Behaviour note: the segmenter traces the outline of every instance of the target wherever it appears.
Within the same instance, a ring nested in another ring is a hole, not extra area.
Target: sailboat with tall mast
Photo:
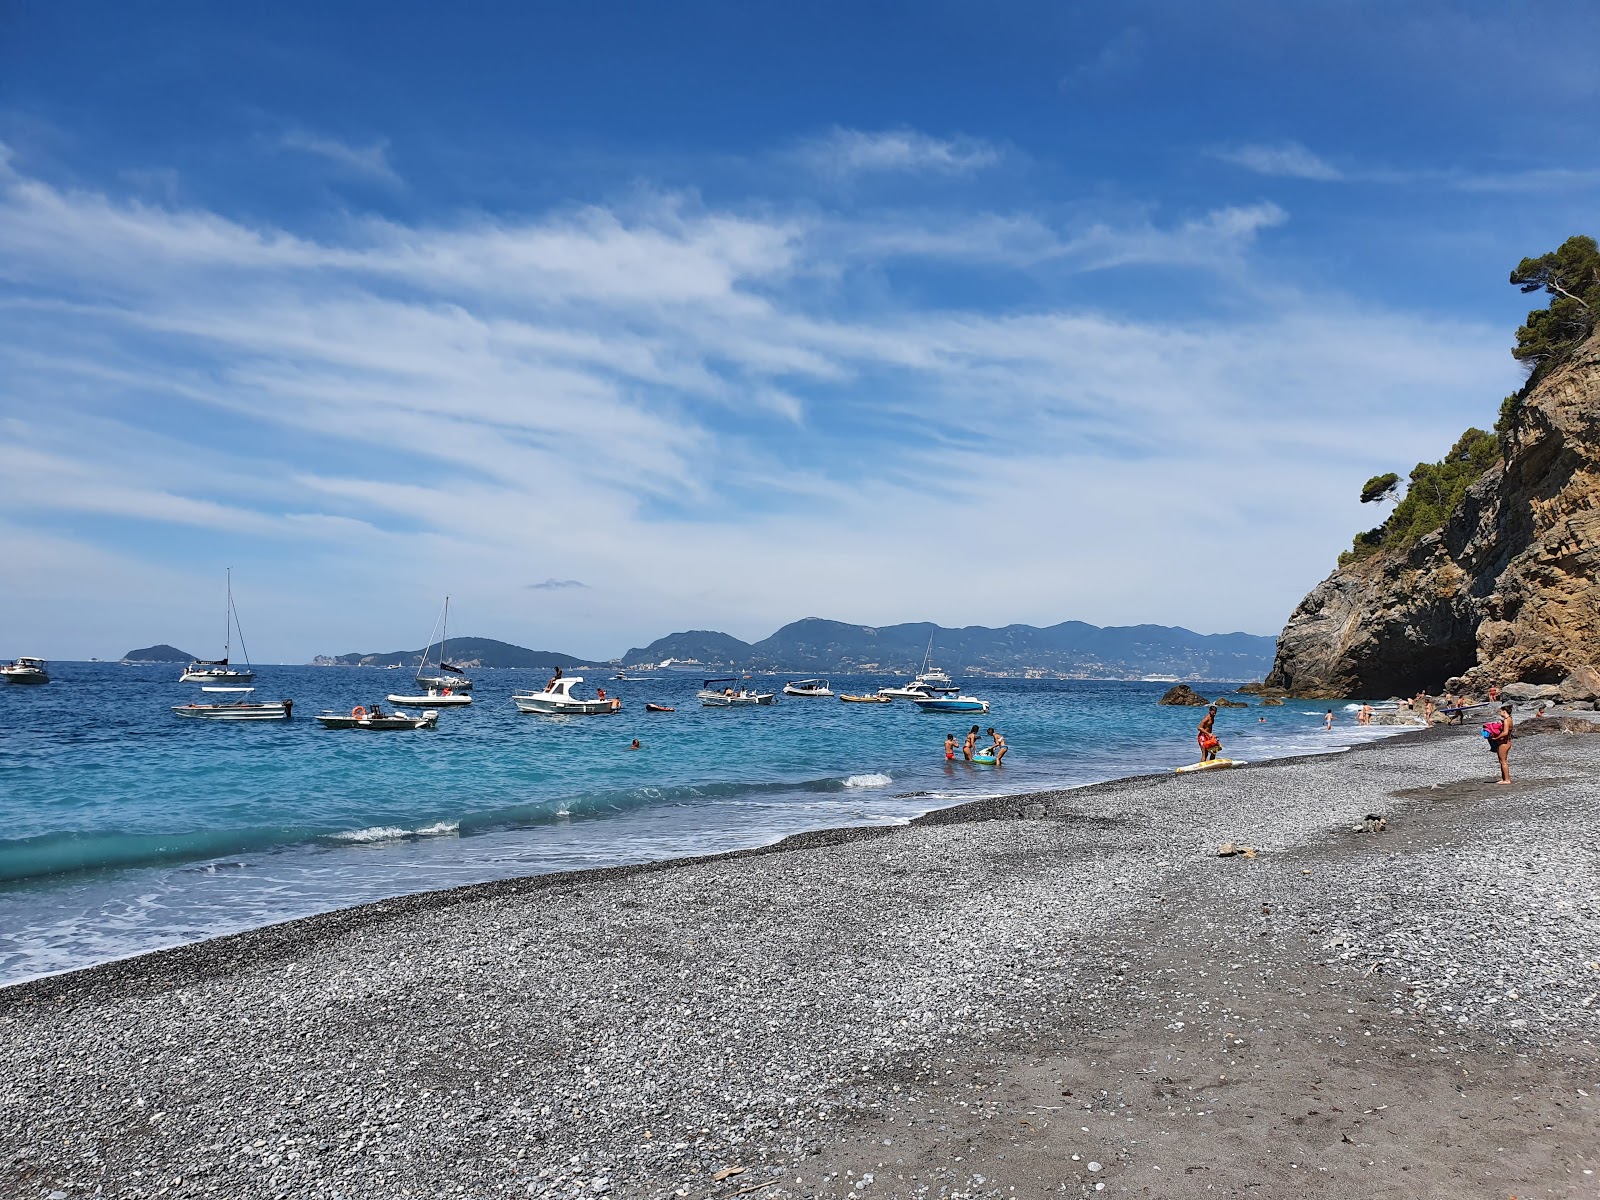
[[[231,594],[231,568],[227,568],[225,619],[225,654],[221,660],[195,660],[190,663],[180,678],[181,682],[224,685],[247,684],[254,680],[255,674],[251,666]],[[236,627],[240,633],[241,651],[246,659],[243,669],[231,665],[231,637]]]
[[[450,598],[446,595],[440,623],[435,628],[442,628],[438,658],[432,673],[428,673],[428,660],[433,647],[432,638],[425,649],[415,678],[417,684],[421,687],[442,691],[448,689],[453,693],[470,691],[473,685],[463,668],[449,663],[445,657],[448,638],[448,619]]]

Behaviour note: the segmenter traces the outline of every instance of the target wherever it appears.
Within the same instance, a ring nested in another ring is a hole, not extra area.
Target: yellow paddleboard
[[[1225,758],[1219,758],[1212,760],[1181,766],[1175,769],[1175,773],[1183,773],[1248,765],[1246,763]]]

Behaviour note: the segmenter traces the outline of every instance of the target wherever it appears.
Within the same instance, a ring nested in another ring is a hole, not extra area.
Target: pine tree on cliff
[[[1510,274],[1510,282],[1525,293],[1542,291],[1552,298],[1547,308],[1530,311],[1526,323],[1517,330],[1514,357],[1530,366],[1530,374],[1523,394],[1567,357],[1593,333],[1600,313],[1600,246],[1593,237],[1578,235],[1568,238],[1558,249],[1535,258],[1524,258]]]

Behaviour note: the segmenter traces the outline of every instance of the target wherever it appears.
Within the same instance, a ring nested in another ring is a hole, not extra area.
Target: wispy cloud
[[[368,177],[392,186],[400,186],[404,182],[388,160],[388,139],[378,139],[365,146],[353,145],[330,136],[317,134],[302,130],[290,130],[280,136],[276,144],[280,149],[308,154],[322,159],[349,173]]]
[[[706,625],[757,636],[791,615],[841,611],[838,579],[910,577],[962,545],[986,546],[986,572],[945,578],[925,615],[938,620],[1164,619],[1158,574],[1179,568],[1220,586],[1185,610],[1185,621],[1270,628],[1356,518],[1329,509],[1318,480],[1369,475],[1374,444],[1410,462],[1438,451],[1430,413],[1459,426],[1462,397],[1500,394],[1484,382],[1513,367],[1491,332],[1278,291],[1240,317],[1121,315],[1068,301],[981,309],[957,297],[935,306],[885,280],[887,255],[984,276],[1182,268],[1222,288],[1242,287],[1258,238],[1288,217],[1274,204],[1226,206],[1174,221],[1056,222],[1041,213],[819,213],[810,206],[715,207],[678,194],[634,193],[624,202],[503,217],[407,223],[358,218],[319,236],[50,183],[0,169],[0,432],[26,469],[0,478],[0,523],[101,521],[112,544],[130,526],[159,528],[165,545],[294,546],[297,581],[341,594],[414,594],[418,562],[445,563],[479,630],[516,630],[532,590],[582,592],[582,612],[548,616],[550,643],[606,658],[639,634]],[[1291,549],[1261,558],[1253,614],[1191,548],[1212,546],[1215,524],[1242,540],[1287,524]],[[1165,497],[1206,491],[1219,479],[1245,479],[1281,506],[1255,533],[1221,501],[1192,512]],[[1071,572],[1040,564],[1036,512],[1102,511],[1107,517],[1076,528]],[[361,612],[366,627],[330,625],[329,645],[407,643],[419,614]],[[905,597],[869,588],[844,606],[869,623],[906,617]],[[699,564],[735,564],[741,579],[786,579],[781,590],[721,587]],[[507,563],[560,563],[565,577],[518,584]],[[1131,462],[1159,471],[1163,489],[1128,488]],[[826,562],[829,572],[795,572],[795,562]],[[295,642],[289,658],[329,648]]]
[[[1341,170],[1299,143],[1288,142],[1277,144],[1250,144],[1218,149],[1212,152],[1216,158],[1262,175],[1321,181],[1336,181],[1346,178]]]
[[[1295,141],[1275,144],[1248,144],[1212,150],[1212,157],[1264,176],[1294,178],[1314,181],[1397,186],[1427,186],[1469,192],[1542,193],[1588,189],[1600,186],[1600,167],[1533,167],[1521,169],[1485,170],[1462,167],[1435,168],[1427,167],[1393,168],[1378,166],[1340,168]]]
[[[800,160],[819,173],[839,178],[876,173],[915,172],[957,175],[971,173],[997,164],[1001,159],[1000,149],[987,141],[965,137],[940,138],[906,128],[873,132],[835,127],[825,135],[802,142],[796,152]]]

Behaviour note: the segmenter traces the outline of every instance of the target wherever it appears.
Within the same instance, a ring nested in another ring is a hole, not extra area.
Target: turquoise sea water
[[[324,707],[342,710],[412,687],[404,670],[258,667],[256,699],[294,698],[295,718],[287,723],[218,723],[175,718],[170,706],[205,698],[172,667],[57,662],[47,687],[0,686],[0,982],[8,982],[379,898],[515,875],[621,864],[765,844],[799,830],[902,821],[933,808],[972,799],[1162,770],[1194,759],[1195,710],[1157,707],[1164,684],[1014,680],[970,681],[966,690],[992,700],[988,717],[925,714],[903,701],[880,706],[781,696],[773,708],[703,709],[694,699],[700,677],[670,672],[634,682],[588,677],[625,702],[619,715],[582,718],[524,717],[509,702],[511,691],[542,686],[546,671],[478,671],[473,707],[443,711],[437,730],[391,733],[325,731],[312,717]],[[1337,729],[1325,734],[1316,705],[1291,701],[1283,707],[1222,710],[1218,725],[1228,756],[1250,760],[1331,750],[1387,731],[1357,728],[1341,707]],[[975,722],[1004,732],[1013,751],[1000,769],[943,762],[942,738]],[[874,690],[890,677],[833,677],[834,692]],[[676,714],[646,714],[646,701],[676,705]],[[777,691],[785,679],[759,676],[752,683]]]

